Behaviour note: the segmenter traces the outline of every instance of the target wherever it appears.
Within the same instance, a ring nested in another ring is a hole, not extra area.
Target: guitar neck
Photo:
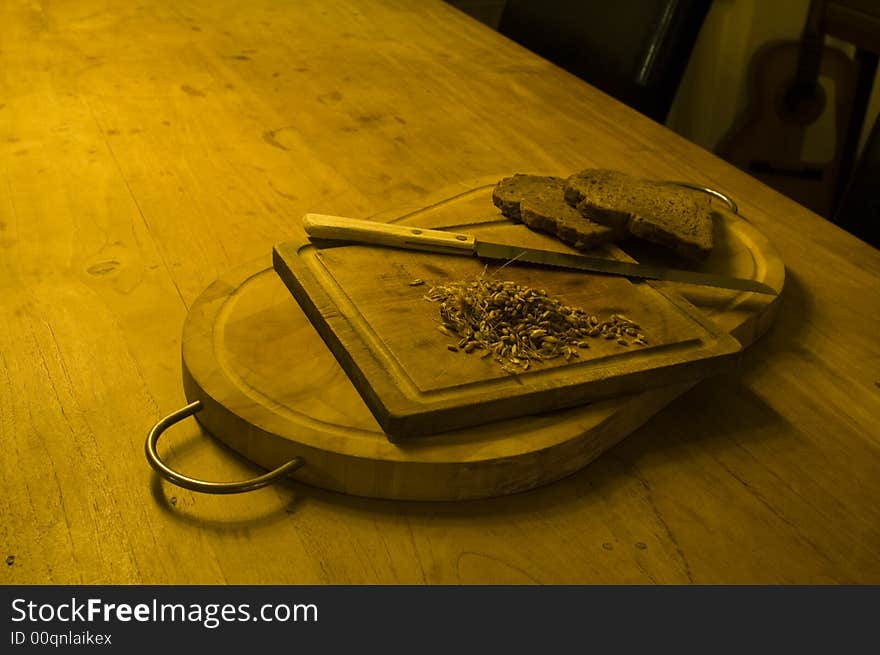
[[[817,82],[824,43],[824,35],[821,30],[821,24],[824,7],[824,0],[811,0],[806,22],[802,33],[794,85],[796,89],[808,91],[814,89]]]

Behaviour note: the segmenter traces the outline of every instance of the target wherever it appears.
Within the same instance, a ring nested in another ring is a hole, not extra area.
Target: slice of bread
[[[529,228],[554,235],[562,241],[580,250],[587,250],[602,244],[618,240],[626,236],[626,230],[601,225],[584,217],[565,201],[565,182],[564,178],[518,174],[498,182],[493,192],[493,202],[507,218],[525,223]]]
[[[521,222],[520,204],[524,198],[540,192],[550,186],[555,186],[560,181],[564,184],[564,180],[560,178],[522,174],[516,174],[511,177],[504,178],[494,186],[492,197],[494,205],[500,210],[503,215],[517,222]]]
[[[618,171],[603,169],[588,169],[568,177],[564,192],[567,203],[575,207],[584,216],[598,223],[614,228],[627,230],[632,235],[670,248],[683,257],[698,260],[708,255],[713,246],[713,229],[710,200],[707,195],[695,190],[633,177]]]

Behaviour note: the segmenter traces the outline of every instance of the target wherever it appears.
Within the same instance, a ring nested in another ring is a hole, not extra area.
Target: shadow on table
[[[277,482],[268,487],[243,494],[223,495],[192,492],[164,480],[156,472],[151,472],[150,488],[153,499],[158,507],[170,518],[199,528],[221,533],[232,533],[270,526],[282,522],[296,512],[299,490],[303,487],[291,480]],[[206,447],[206,442],[226,458],[247,464],[247,460],[227,446],[211,438],[200,427],[198,432],[183,440],[174,443],[173,455],[165,458],[166,464],[186,470],[185,462],[188,454],[197,449]],[[239,474],[242,479],[259,474],[255,466],[248,466],[252,470]]]

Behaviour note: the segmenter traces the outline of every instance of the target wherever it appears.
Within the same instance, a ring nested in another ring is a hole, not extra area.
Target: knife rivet
[[[465,241],[469,238],[467,236],[463,235],[456,235],[456,239],[461,241]]]
[[[422,234],[422,230],[418,229],[414,229],[410,232],[413,234],[418,235],[418,234]]]

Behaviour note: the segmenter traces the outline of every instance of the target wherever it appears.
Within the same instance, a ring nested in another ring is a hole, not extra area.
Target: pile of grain
[[[613,340],[620,346],[646,345],[647,341],[638,324],[620,314],[613,314],[605,321],[581,309],[564,305],[559,300],[549,297],[544,289],[534,289],[508,281],[494,281],[480,276],[474,280],[433,286],[424,297],[428,300],[439,303],[440,332],[457,339],[456,344],[448,346],[449,350],[471,353],[482,350],[482,357],[493,356],[505,371],[516,373],[527,371],[532,362],[564,357],[567,361],[579,356],[579,349],[588,348],[591,337]]]

